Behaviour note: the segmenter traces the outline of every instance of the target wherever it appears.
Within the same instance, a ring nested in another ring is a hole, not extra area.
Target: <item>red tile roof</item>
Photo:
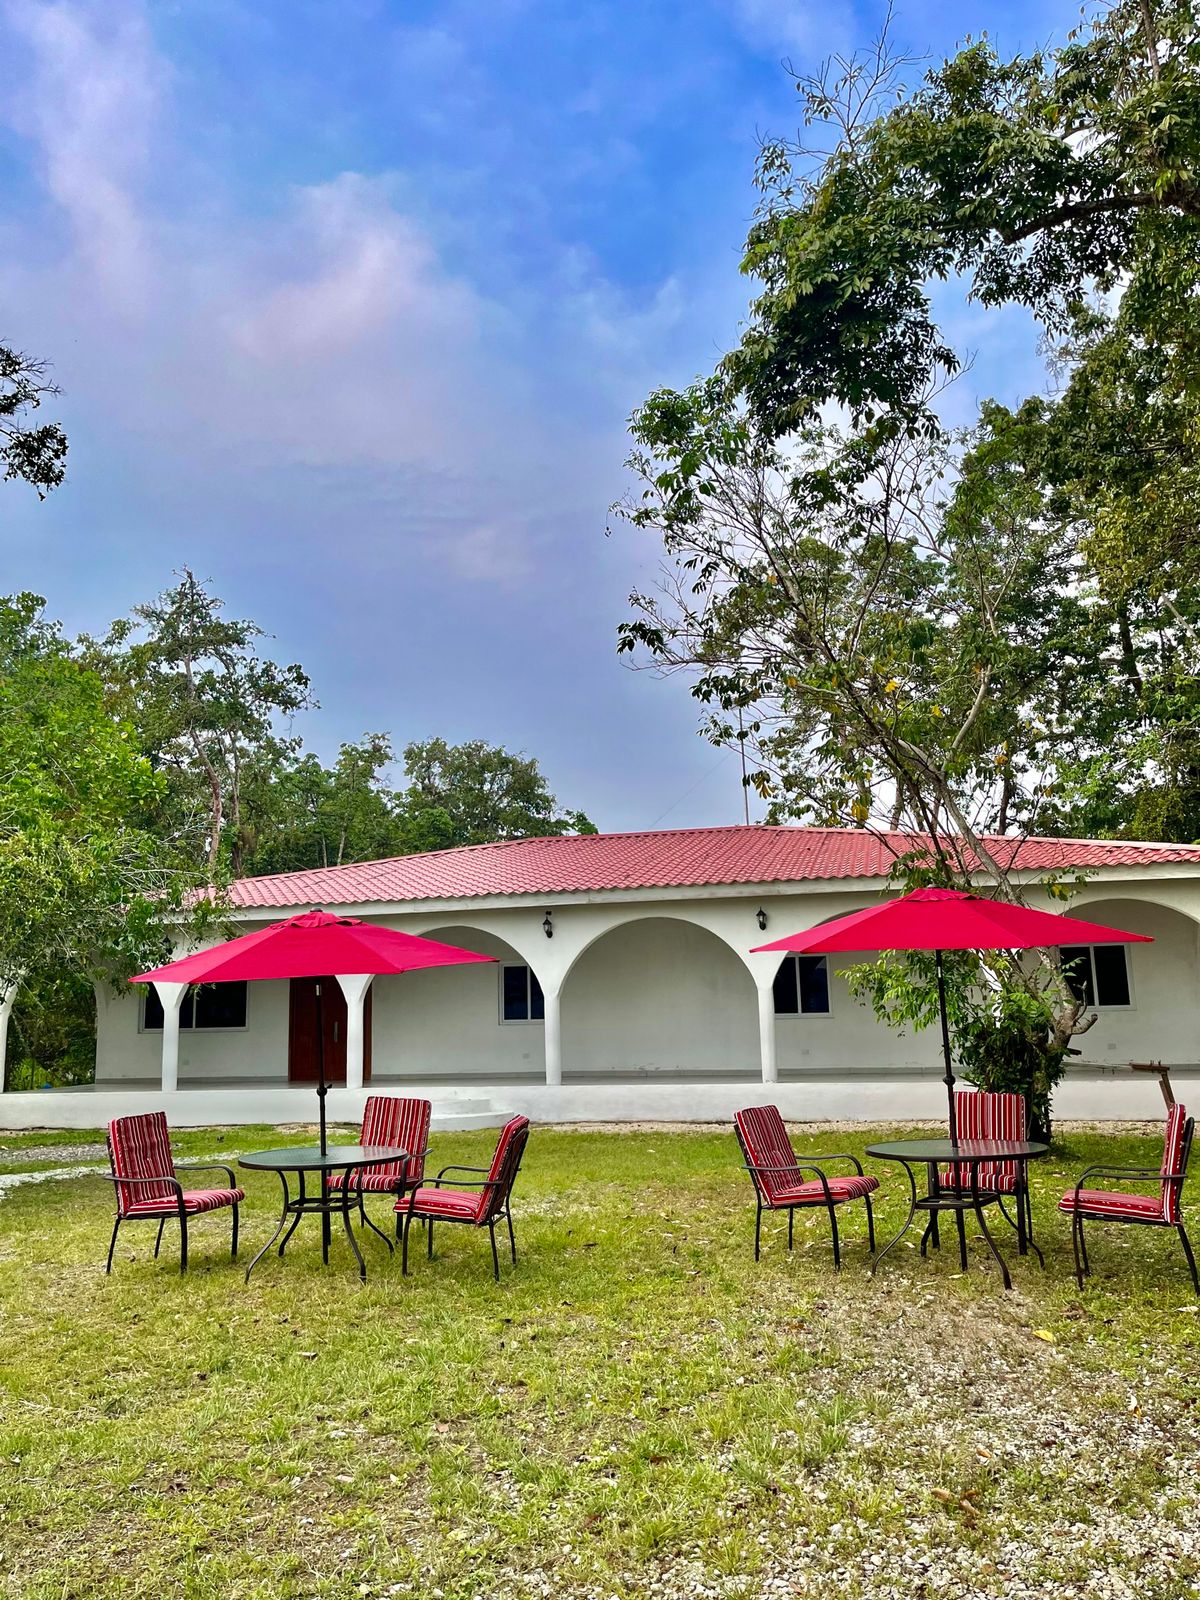
[[[895,856],[910,845],[905,836],[850,829],[752,825],[506,841],[336,867],[243,879],[231,885],[230,900],[238,907],[327,906],[503,896],[532,896],[642,889],[775,884],[885,877]],[[1164,864],[1200,865],[1200,846],[1031,838],[989,840],[992,850],[1021,870],[1116,867],[1151,868]]]

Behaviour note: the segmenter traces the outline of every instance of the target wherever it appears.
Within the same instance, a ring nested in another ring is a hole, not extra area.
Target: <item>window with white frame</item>
[[[828,1015],[830,1011],[829,979],[827,958],[823,955],[797,955],[786,955],[774,979],[774,1010],[776,1015]]]
[[[189,989],[182,999],[180,1010],[180,1029],[186,1031],[245,1029],[247,1025],[247,985],[244,981],[203,985]],[[142,1024],[144,1031],[162,1031],[164,1024],[163,1006],[156,989],[152,985],[147,987],[144,1000]]]
[[[544,1000],[542,988],[532,969],[525,964],[505,963],[501,965],[500,1018],[501,1022],[539,1022],[544,1020]]]
[[[1108,945],[1062,947],[1060,954],[1063,976],[1074,997],[1088,1007],[1128,1008],[1133,1005],[1126,947],[1114,944]]]

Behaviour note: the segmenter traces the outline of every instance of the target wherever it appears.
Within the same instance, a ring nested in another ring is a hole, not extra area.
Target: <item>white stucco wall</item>
[[[1105,1066],[1117,1062],[1161,1060],[1165,1063],[1194,1064],[1200,1061],[1200,926],[1189,917],[1165,907],[1123,897],[1089,897],[1074,908],[1080,916],[1128,931],[1152,935],[1154,943],[1127,946],[1132,1004],[1129,1009],[1097,1008],[1098,1023],[1076,1041],[1081,1051],[1080,1062]]]
[[[217,1079],[254,1078],[266,1082],[287,1082],[289,987],[287,982],[267,982],[247,985],[247,1022],[246,1029],[180,1030],[179,1077],[200,1082]],[[158,1078],[161,1068],[162,1030],[147,1031],[140,1028],[141,997],[135,990],[123,998],[107,992],[98,1001],[96,1082]]]
[[[542,1022],[500,1022],[500,968],[494,965],[473,965],[428,970],[374,980],[372,1069],[375,1078],[395,1074],[407,1078],[505,1080],[526,1077],[541,1078],[544,1073],[544,1035]],[[478,929],[447,926],[421,930],[442,941],[505,961],[521,961],[513,947],[494,934]]]
[[[755,984],[743,960],[712,933],[685,921],[654,916],[608,932],[585,950],[567,976],[562,993],[563,1081],[612,1073],[652,1076],[664,1073],[701,1076],[759,1075],[759,1041]]]
[[[653,1081],[692,1074],[700,1081],[735,1073],[743,1082],[760,1070],[758,1004],[778,965],[777,955],[751,955],[751,946],[875,902],[880,885],[808,890],[770,888],[583,897],[394,912],[381,922],[532,965],[548,995],[561,990],[563,1084],[582,1083],[611,1072]],[[1200,1063],[1200,879],[1165,872],[1161,880],[1091,882],[1071,908],[1080,915],[1155,935],[1155,944],[1131,947],[1134,1005],[1128,1012],[1107,1012],[1083,1041],[1083,1062],[1116,1069],[1131,1059],[1160,1059],[1177,1065]],[[544,1073],[544,1025],[499,1022],[498,969],[491,966],[438,970],[375,980],[373,1074],[436,1085],[439,1080],[495,1085],[537,1082]],[[831,979],[832,1016],[775,1018],[776,1057],[781,1081],[940,1071],[936,1031],[907,1035],[890,1031],[851,998],[837,972],[846,961],[835,957]],[[285,1084],[287,1071],[287,984],[250,985],[246,1031],[181,1034],[180,1084],[230,1078]],[[138,1032],[138,1000],[103,996],[98,1011],[97,1081],[153,1080],[159,1076],[161,1034]],[[551,909],[554,937],[546,938],[541,919]],[[759,905],[769,913],[765,934],[756,925]]]

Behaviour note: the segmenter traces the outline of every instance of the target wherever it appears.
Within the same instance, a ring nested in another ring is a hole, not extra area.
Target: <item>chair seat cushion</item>
[[[189,1214],[203,1213],[239,1203],[245,1199],[245,1191],[240,1188],[184,1190],[182,1196],[185,1211]],[[150,1198],[131,1202],[124,1209],[124,1216],[142,1216],[177,1215],[178,1209],[175,1197],[164,1198]]]
[[[454,1189],[423,1186],[416,1190],[411,1202],[413,1212],[417,1215],[462,1220],[473,1220],[478,1217],[481,1207],[481,1193]],[[405,1213],[410,1209],[409,1197],[402,1197],[395,1206],[396,1212]]]
[[[1141,1194],[1090,1190],[1084,1189],[1078,1195],[1080,1212],[1099,1217],[1128,1218],[1141,1221],[1164,1221],[1163,1204],[1161,1195],[1151,1196]],[[1059,1200],[1058,1209],[1068,1214],[1075,1213],[1076,1191],[1070,1190]]]
[[[1013,1194],[1017,1190],[1017,1175],[999,1163],[980,1163],[978,1171],[978,1188],[982,1192]],[[955,1171],[948,1166],[939,1170],[939,1183],[945,1187],[953,1188],[955,1184]],[[962,1165],[960,1183],[964,1191],[971,1191],[971,1172],[969,1166]]]
[[[819,1178],[780,1188],[774,1191],[771,1200],[772,1207],[785,1207],[809,1205],[824,1205],[826,1201],[825,1188]],[[880,1180],[870,1175],[829,1177],[828,1184],[830,1198],[837,1204],[864,1197],[878,1189]]]
[[[364,1193],[396,1193],[404,1182],[403,1177],[396,1173],[381,1171],[369,1171],[362,1174],[361,1187]],[[341,1190],[346,1175],[340,1172],[329,1175],[328,1188],[332,1190]],[[352,1190],[356,1190],[359,1186],[357,1176],[351,1184]]]

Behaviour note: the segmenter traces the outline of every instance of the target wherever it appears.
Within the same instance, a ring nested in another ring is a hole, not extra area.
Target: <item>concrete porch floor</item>
[[[542,1122],[725,1121],[742,1105],[774,1103],[791,1119],[903,1123],[945,1116],[945,1089],[935,1072],[815,1070],[805,1076],[769,1083],[743,1076],[718,1079],[633,1073],[596,1075],[551,1086],[535,1078],[508,1081],[441,1078],[434,1082],[380,1075],[365,1089],[330,1088],[328,1120],[353,1124],[361,1119],[365,1095],[373,1090],[421,1094],[433,1101],[433,1123],[438,1131],[498,1125],[516,1111]],[[116,1116],[162,1109],[175,1127],[315,1122],[318,1104],[313,1086],[233,1079],[185,1082],[168,1094],[153,1080],[0,1095],[0,1129],[13,1131],[40,1128],[96,1129]],[[1121,1067],[1075,1064],[1055,1094],[1055,1116],[1065,1119],[1122,1119],[1160,1121],[1164,1111],[1157,1078]],[[1200,1065],[1171,1067],[1176,1098],[1200,1104]]]

